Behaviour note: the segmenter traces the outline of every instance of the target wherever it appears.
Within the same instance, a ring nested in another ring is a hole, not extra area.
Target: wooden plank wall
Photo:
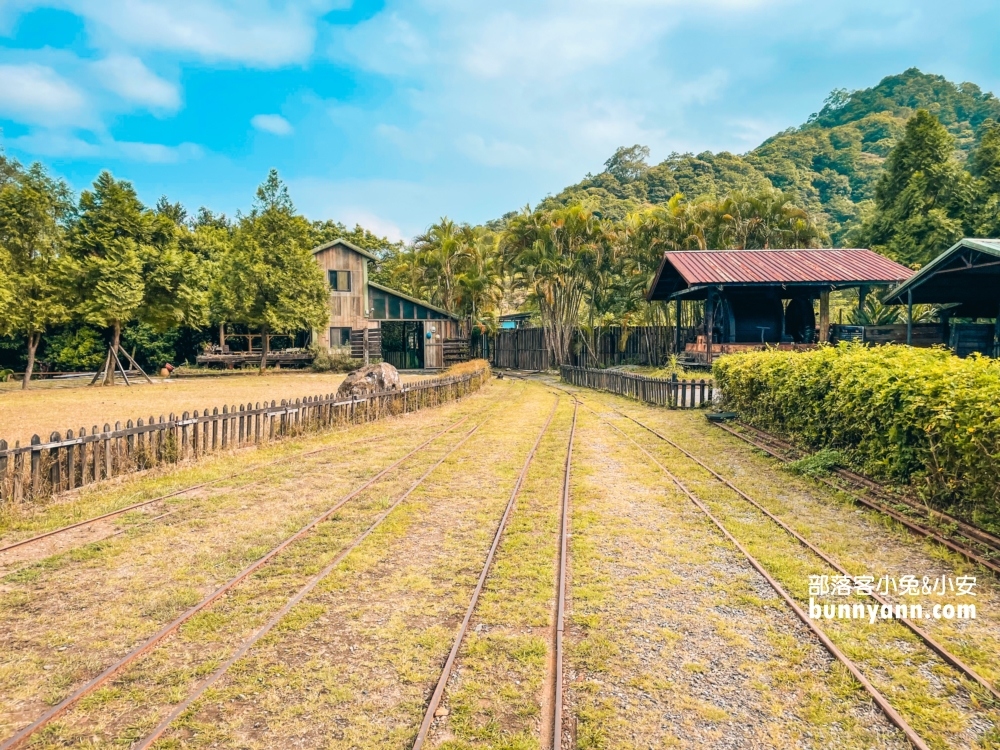
[[[334,426],[367,422],[452,401],[477,390],[491,377],[488,366],[475,372],[459,376],[431,378],[405,385],[402,390],[377,393],[363,399],[345,399],[329,394],[288,401],[234,405],[160,417],[104,425],[52,433],[44,443],[36,434],[26,447],[0,440],[0,503],[29,501],[158,465],[198,459],[212,453],[271,442],[288,436],[321,431]]]
[[[611,370],[592,369],[563,366],[559,369],[561,378],[564,382],[574,385],[603,391],[630,398],[647,403],[670,408],[698,408],[710,406],[714,397],[714,384],[712,380],[686,380],[658,378]]]
[[[609,367],[627,364],[662,366],[674,352],[674,330],[672,326],[641,326],[625,330],[619,327],[600,328],[592,345],[590,337],[584,338],[585,334],[577,332],[570,364],[577,367]],[[478,336],[472,342],[472,356],[487,359],[495,367],[523,370],[545,370],[555,365],[555,359],[547,348],[542,327],[502,330],[494,335]],[[694,329],[682,328],[682,342],[693,339]]]

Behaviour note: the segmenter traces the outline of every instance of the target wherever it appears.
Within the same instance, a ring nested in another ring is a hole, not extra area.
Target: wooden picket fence
[[[451,402],[479,389],[490,377],[489,367],[464,375],[432,378],[405,385],[401,390],[375,393],[363,399],[338,399],[335,394],[233,406],[173,415],[110,425],[51,434],[48,443],[35,434],[28,445],[10,448],[5,440],[0,440],[0,502],[19,502],[47,496],[159,465],[198,459],[215,452],[263,444],[287,437],[349,424],[358,424]]]
[[[660,406],[671,408],[697,408],[709,406],[713,402],[714,392],[714,383],[710,380],[682,380],[675,378],[657,378],[619,371],[561,366],[561,380],[573,385],[604,391]]]

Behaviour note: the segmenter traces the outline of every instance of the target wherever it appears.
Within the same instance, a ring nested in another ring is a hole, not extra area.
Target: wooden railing
[[[28,445],[10,448],[5,440],[0,440],[0,502],[17,502],[44,497],[117,476],[190,459],[195,460],[218,451],[263,444],[289,436],[315,432],[335,426],[368,422],[456,400],[479,389],[491,377],[488,366],[474,372],[458,376],[428,379],[405,385],[401,390],[376,393],[362,399],[343,399],[330,394],[286,401],[228,406],[158,418],[140,419],[97,428],[53,432],[45,443],[35,434]]]
[[[619,371],[581,368],[562,366],[560,370],[562,380],[573,385],[600,390],[652,404],[672,408],[697,408],[711,405],[714,395],[714,383],[710,380],[686,380],[657,378]]]

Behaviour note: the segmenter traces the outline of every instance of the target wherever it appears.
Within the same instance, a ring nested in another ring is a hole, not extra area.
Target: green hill
[[[772,186],[792,193],[800,205],[816,214],[836,245],[857,222],[871,198],[886,155],[903,132],[907,120],[919,107],[931,111],[955,138],[962,162],[977,143],[981,126],[988,119],[1000,120],[1000,100],[971,83],[953,84],[941,76],[926,74],[914,68],[882,80],[876,87],[858,91],[835,90],[826,100],[822,109],[801,126],[778,133],[747,154],[725,153],[673,154],[657,166],[626,170],[610,170],[591,176],[542,202],[540,207],[547,208],[590,197],[607,216],[618,217],[646,203],[664,203],[678,191],[693,199],[705,195],[720,195],[734,189],[751,189]]]

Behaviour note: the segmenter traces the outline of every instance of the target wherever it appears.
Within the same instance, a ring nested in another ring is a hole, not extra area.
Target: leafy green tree
[[[264,183],[258,187],[253,208],[248,215],[241,217],[234,233],[232,244],[222,256],[218,273],[212,284],[213,307],[232,321],[260,329],[262,337],[260,372],[265,372],[269,334],[291,333],[298,330],[323,328],[328,320],[328,293],[322,273],[311,254],[313,235],[308,221],[296,213],[286,187],[281,181],[276,170],[272,169]]]
[[[114,385],[114,365],[120,349],[122,326],[137,319],[162,330],[182,325],[197,326],[204,324],[206,313],[204,280],[194,255],[179,246],[179,226],[168,212],[149,212],[139,200],[131,183],[116,180],[106,170],[96,179],[93,189],[81,193],[78,220],[72,232],[69,248],[78,292],[77,313],[84,322],[113,330],[110,351],[102,383]]]
[[[621,183],[628,183],[636,180],[643,176],[649,169],[648,159],[650,154],[649,147],[636,144],[630,147],[619,147],[615,152],[605,163],[605,170]]]
[[[0,334],[9,335],[15,333],[24,335],[27,345],[27,362],[21,388],[28,389],[34,368],[36,353],[43,334],[54,325],[68,319],[70,311],[68,300],[69,292],[61,266],[65,235],[65,222],[71,211],[69,192],[65,184],[51,178],[38,163],[28,170],[15,175],[0,187],[0,265],[5,265],[5,282],[0,287]]]
[[[990,120],[984,124],[979,148],[970,156],[969,163],[970,172],[976,179],[975,191],[976,199],[969,218],[971,225],[971,234],[983,237],[993,237],[1000,236],[1000,124]]]
[[[876,209],[870,220],[862,229],[861,235],[870,247],[911,267],[921,267],[964,235],[965,229],[964,217],[968,216],[975,190],[971,176],[962,169],[953,157],[954,140],[938,120],[926,110],[919,110],[907,123],[905,135],[890,153],[876,190]]]

